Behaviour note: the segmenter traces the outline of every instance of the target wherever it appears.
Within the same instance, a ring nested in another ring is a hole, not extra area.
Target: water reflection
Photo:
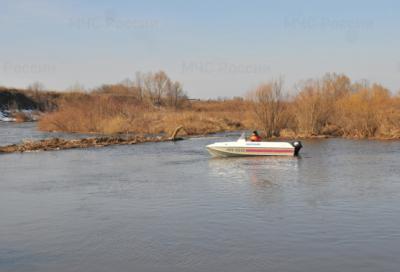
[[[215,176],[218,177],[228,178],[227,181],[236,182],[248,181],[253,185],[262,187],[266,187],[275,185],[279,182],[283,182],[290,177],[296,176],[296,172],[298,171],[298,163],[300,158],[296,157],[231,157],[227,158],[213,158],[209,160],[209,165],[211,173]]]
[[[278,171],[281,173],[297,171],[299,158],[295,157],[232,157],[228,158],[211,158],[209,161],[209,166],[214,175],[224,177],[228,176],[235,180],[240,180],[247,179],[255,183],[263,183],[266,177],[273,175],[273,173]]]

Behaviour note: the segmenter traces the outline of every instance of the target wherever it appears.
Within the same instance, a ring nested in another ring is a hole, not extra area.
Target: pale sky
[[[196,1],[160,0],[133,1],[17,0],[0,0],[0,85],[12,87],[24,87],[35,81],[40,81],[49,89],[64,90],[77,83],[91,89],[104,83],[115,83],[134,76],[136,71],[145,72],[163,70],[174,80],[182,82],[190,97],[209,98],[240,96],[261,83],[277,77],[284,77],[287,90],[293,90],[294,85],[301,80],[320,77],[327,72],[345,73],[354,80],[366,79],[372,82],[379,82],[394,92],[400,90],[400,1],[293,1],[221,1],[201,0]]]

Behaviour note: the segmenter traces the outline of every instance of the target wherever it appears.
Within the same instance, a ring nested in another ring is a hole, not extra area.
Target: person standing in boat
[[[262,140],[257,131],[255,130],[250,137],[250,141],[255,142],[260,142]]]

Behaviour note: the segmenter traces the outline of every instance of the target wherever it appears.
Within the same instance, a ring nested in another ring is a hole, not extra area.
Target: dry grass
[[[266,136],[296,137],[334,136],[361,138],[400,138],[400,97],[392,95],[388,90],[379,85],[366,86],[350,82],[350,79],[342,75],[329,74],[322,79],[307,81],[296,96],[289,98],[284,95],[268,96],[268,88],[264,86],[265,92],[260,92],[256,99],[247,99],[239,98],[224,100],[196,101],[182,101],[180,108],[170,106],[166,103],[153,103],[151,99],[144,99],[131,91],[110,91],[94,92],[89,94],[77,93],[64,94],[58,101],[58,110],[46,114],[39,122],[39,129],[49,131],[58,131],[111,134],[120,133],[157,134],[162,133],[170,133],[178,126],[183,126],[186,134],[191,135],[205,134],[217,132],[247,129],[259,129]],[[259,114],[264,114],[266,118],[260,118]]]
[[[28,117],[25,113],[21,112],[17,112],[12,116],[15,118],[16,122],[20,123],[30,121],[29,115]]]
[[[88,95],[80,95],[76,94],[60,101],[59,108],[57,111],[46,114],[39,122],[39,129],[49,131],[59,131],[114,134],[119,133],[131,133],[148,134],[171,133],[178,125],[184,125],[184,132],[189,135],[201,134],[205,134],[222,131],[242,129],[246,127],[246,118],[249,120],[245,101],[239,101],[232,104],[232,101],[227,102],[231,108],[227,108],[223,107],[225,102],[193,102],[191,106],[184,109],[177,110],[172,108],[161,108],[139,102],[126,96],[100,95],[96,94]]]

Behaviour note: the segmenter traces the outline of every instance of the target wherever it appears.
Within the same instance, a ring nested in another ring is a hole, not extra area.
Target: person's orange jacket
[[[261,141],[261,137],[257,135],[253,135],[250,137],[250,141],[257,142]]]

